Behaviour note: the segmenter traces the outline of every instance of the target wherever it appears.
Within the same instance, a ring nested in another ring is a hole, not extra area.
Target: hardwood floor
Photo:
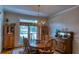
[[[2,54],[27,54],[27,53],[24,52],[24,48],[13,48],[15,49],[6,50],[1,53]],[[38,53],[34,51],[30,51],[32,52],[28,54],[50,54],[51,53],[46,53]],[[57,51],[55,51],[52,53],[51,54],[61,54],[61,53]]]

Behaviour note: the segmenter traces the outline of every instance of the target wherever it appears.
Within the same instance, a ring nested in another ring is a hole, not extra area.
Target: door
[[[23,45],[23,37],[26,38],[28,38],[28,26],[22,25],[20,25],[20,34],[19,45]]]
[[[30,43],[29,41],[30,45],[35,45],[36,43],[37,38],[38,34],[37,36],[38,32],[37,29],[38,31],[37,26],[32,26],[24,25],[20,25],[20,36],[19,45],[23,45],[23,37],[29,39]]]
[[[29,26],[30,32],[29,30],[30,40],[30,45],[32,46],[36,46],[36,41],[38,38],[37,39],[38,35],[38,30],[37,26]]]

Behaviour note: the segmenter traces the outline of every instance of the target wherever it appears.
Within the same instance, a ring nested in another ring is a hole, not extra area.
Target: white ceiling
[[[38,16],[38,6],[36,5],[5,5],[4,7],[5,11],[8,11],[18,13],[25,14],[29,15]],[[40,11],[40,16],[47,17],[51,16],[57,13],[69,8],[74,7],[74,5],[40,5],[40,9],[39,7]]]

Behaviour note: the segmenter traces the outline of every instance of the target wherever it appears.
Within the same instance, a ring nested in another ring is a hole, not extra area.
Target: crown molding
[[[79,7],[79,6],[73,6],[73,7],[66,9],[55,14],[50,16],[49,19],[56,16],[60,15],[64,13],[75,9]]]
[[[23,14],[28,15],[34,16],[38,16],[38,12],[36,11],[26,10],[18,8],[11,6],[4,6],[4,10],[6,11],[10,11],[11,12]],[[47,17],[47,15],[43,13],[39,12],[39,16],[43,17]]]

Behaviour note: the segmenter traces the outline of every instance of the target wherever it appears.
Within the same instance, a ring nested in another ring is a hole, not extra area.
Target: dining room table
[[[44,42],[46,41],[43,41],[37,40],[36,43],[30,43],[30,48],[35,50],[38,51],[39,51],[39,53],[43,52],[47,52],[48,50],[49,53],[53,53],[53,51],[51,51],[51,46],[49,46],[51,45],[47,46],[48,44]]]

